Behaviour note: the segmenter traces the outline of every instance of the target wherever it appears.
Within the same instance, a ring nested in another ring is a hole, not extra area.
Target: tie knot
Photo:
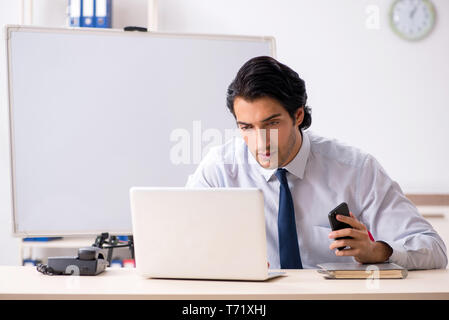
[[[286,176],[287,170],[283,168],[278,168],[275,173],[276,177],[277,177],[281,184],[288,184]]]

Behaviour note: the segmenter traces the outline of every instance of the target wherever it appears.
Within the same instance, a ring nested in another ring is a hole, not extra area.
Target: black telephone
[[[37,265],[37,270],[42,273],[50,275],[96,275],[104,271],[109,264],[102,253],[100,248],[96,247],[86,247],[78,249],[78,256],[74,257],[49,257],[47,266],[42,264]]]
[[[336,215],[342,215],[350,217],[349,209],[347,203],[343,202],[331,211],[328,215],[329,220],[331,227],[333,231],[348,228],[352,228],[350,225],[343,222],[339,221],[336,219]],[[348,236],[346,237],[342,237],[336,238],[336,240],[343,239],[351,239],[353,238]],[[338,250],[342,250],[346,247],[339,247]]]

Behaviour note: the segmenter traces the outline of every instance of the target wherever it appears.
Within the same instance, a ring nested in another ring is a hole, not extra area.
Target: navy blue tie
[[[292,196],[289,188],[286,176],[286,169],[282,168],[278,168],[275,174],[280,182],[279,210],[278,217],[278,227],[279,243],[280,263],[282,269],[303,269],[301,261],[297,235],[294,208]]]

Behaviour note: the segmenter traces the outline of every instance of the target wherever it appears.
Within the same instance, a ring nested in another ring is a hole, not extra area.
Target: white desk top
[[[163,299],[176,300],[180,299],[193,300],[199,299],[206,300],[218,299],[223,300],[231,300],[248,299],[252,300],[273,299],[287,300],[292,299],[449,299],[449,270],[410,271],[406,279],[358,280],[327,280],[315,270],[287,270],[287,275],[264,282],[189,280],[146,279],[139,276],[134,269],[119,269],[109,268],[103,273],[97,276],[49,276],[41,274],[33,267],[0,266],[0,299]]]

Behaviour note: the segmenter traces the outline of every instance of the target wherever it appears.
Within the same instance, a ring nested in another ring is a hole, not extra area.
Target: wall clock
[[[390,24],[393,30],[402,38],[408,40],[418,40],[427,36],[433,29],[435,24],[436,12],[431,0],[397,0],[392,3],[390,11]]]

